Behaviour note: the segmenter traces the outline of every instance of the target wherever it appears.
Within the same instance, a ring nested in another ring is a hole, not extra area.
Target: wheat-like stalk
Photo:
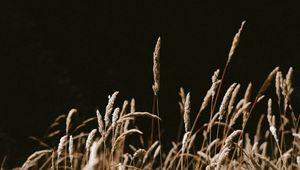
[[[65,143],[66,142],[68,137],[66,135],[62,137],[61,136],[60,141],[58,145],[57,152],[58,158],[62,155],[63,151],[63,150]]]
[[[215,96],[216,88],[218,87],[215,87],[219,84],[217,82],[219,81],[218,78],[220,71],[220,69],[217,69],[214,73],[211,79],[212,81],[212,85],[211,90],[212,88],[211,94],[213,98]]]
[[[282,72],[280,71],[279,70],[276,74],[276,78],[275,80],[276,84],[275,82],[276,94],[278,99],[278,103],[280,106],[281,96],[281,86],[283,82]]]
[[[105,134],[105,127],[104,123],[102,119],[101,112],[100,114],[99,110],[96,110],[97,120],[98,124],[98,128],[99,132],[101,135],[102,136],[106,135]]]
[[[71,117],[72,119],[73,115],[77,113],[77,110],[75,109],[71,109],[68,114],[66,121],[66,135],[70,134],[69,133],[70,126],[71,122]]]
[[[87,152],[91,151],[90,150],[90,148],[93,142],[95,135],[97,131],[97,129],[93,129],[89,134],[87,139],[86,142],[85,149],[86,147]]]
[[[185,130],[187,133],[190,127],[190,93],[188,93],[186,97],[186,99],[184,105],[184,120]]]
[[[106,110],[104,118],[105,123],[105,127],[109,127],[108,126],[110,122],[110,116],[113,109],[113,106],[115,102],[117,96],[119,92],[117,91],[113,93],[112,96],[109,96],[109,100],[107,106],[106,105]]]
[[[118,108],[116,108],[113,113],[112,120],[112,127],[115,127],[116,123],[117,119],[118,120],[120,109]]]
[[[130,113],[132,113],[136,111],[135,107],[137,106],[135,106],[136,104],[135,100],[136,99],[132,98],[130,104]]]
[[[227,111],[229,115],[231,113],[235,103],[240,87],[240,84],[239,84],[235,87],[230,100],[229,103],[228,107],[228,111]]]
[[[236,83],[233,83],[228,89],[226,92],[224,96],[218,112],[219,116],[218,119],[221,120],[222,120],[222,119],[226,112],[226,110],[228,106],[232,93],[236,85]]]
[[[156,44],[155,49],[153,53],[153,69],[154,83],[152,87],[153,91],[155,95],[159,95],[158,94],[160,87],[160,57],[161,40],[161,38],[159,37]]]
[[[241,32],[243,29],[244,25],[246,22],[247,21],[243,21],[241,24],[241,25],[238,31],[235,35],[233,39],[232,43],[228,56],[227,63],[228,63],[230,62],[235,51],[239,43],[240,39]]]

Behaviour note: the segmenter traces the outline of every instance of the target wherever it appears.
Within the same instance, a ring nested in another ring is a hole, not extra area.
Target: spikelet
[[[219,72],[220,74],[220,69],[216,69],[218,70],[214,71],[214,73],[211,78],[212,82],[213,83],[217,81],[218,80]]]
[[[225,143],[225,144],[222,148],[220,152],[221,153],[216,154],[212,159],[211,164],[206,168],[215,167],[216,167],[217,170],[220,170],[222,167],[223,163],[228,156],[231,149],[233,143],[233,139],[238,136],[238,135],[242,133],[242,130],[237,130],[233,132],[226,138]]]
[[[227,148],[224,148],[218,157],[216,165],[217,165],[216,168],[216,170],[220,170],[222,167],[223,163],[228,156],[230,151],[230,148],[226,147]]]
[[[218,80],[214,83],[213,83],[211,87],[207,92],[204,98],[200,108],[200,112],[202,112],[209,103],[212,98],[213,98],[213,93],[214,95],[216,91],[218,86],[219,85],[221,81],[219,80]]]
[[[67,136],[66,135],[62,137],[61,136],[60,140],[57,150],[58,158],[58,160],[61,155],[63,151],[64,145],[67,140]]]
[[[184,104],[184,116],[183,114],[184,118],[185,130],[187,132],[189,130],[190,126],[190,93],[188,93],[186,97],[186,100]]]
[[[129,104],[128,100],[124,100],[122,107],[122,109],[121,109],[118,117],[122,117],[127,111],[128,104]]]
[[[283,84],[285,88],[283,89],[284,99],[284,109],[285,111],[288,107],[288,103],[290,96],[291,95],[293,91],[292,84],[292,79],[293,69],[294,68],[290,67],[288,72],[286,76],[285,83],[283,83]]]
[[[268,101],[267,115],[267,119],[269,123],[270,126],[274,125],[272,123],[272,101],[271,97]]]
[[[240,84],[238,84],[235,88],[233,92],[229,103],[228,109],[228,113],[229,115],[232,111],[236,100],[237,96],[238,93],[240,88]]]
[[[280,71],[279,70],[276,74],[275,84],[277,99],[278,97],[278,104],[280,104],[281,98],[281,84],[283,83],[282,72]]]
[[[269,124],[269,129],[272,135],[276,141],[277,142],[279,141],[277,136],[275,124],[275,117],[276,116],[272,115],[272,101],[270,98],[268,101],[268,112],[267,117]]]
[[[288,91],[290,91],[292,88],[292,81],[293,69],[294,68],[290,67],[286,76],[286,82]]]
[[[244,104],[248,102],[249,101],[250,101],[252,90],[252,84],[251,81],[248,85],[244,95]]]
[[[160,58],[160,54],[161,42],[161,38],[159,37],[156,44],[155,49],[153,53],[153,71],[154,81],[154,85],[152,86],[154,94],[157,95],[158,95],[158,94],[160,87],[160,60],[159,62]]]
[[[100,114],[99,110],[96,110],[97,120],[98,124],[98,128],[99,132],[101,135],[102,136],[106,135],[105,134],[105,130],[104,126],[105,126],[103,121],[102,118],[101,114]]]
[[[95,129],[93,129],[89,134],[87,139],[86,142],[86,149],[88,153],[90,150],[90,148],[93,142],[95,134],[96,134],[97,130]]]
[[[119,115],[120,109],[118,108],[116,108],[113,113],[112,120],[112,127],[115,127],[116,123],[117,120]]]
[[[236,105],[235,110],[238,110],[244,106],[244,99],[241,99]]]
[[[66,121],[66,135],[69,135],[69,131],[71,123],[71,119],[73,115],[77,113],[77,110],[75,109],[71,109],[68,114]]]
[[[277,135],[276,131],[276,127],[272,125],[271,124],[270,128],[269,128],[271,133],[276,141],[277,143],[279,141]]]
[[[244,25],[246,21],[243,21],[241,24],[241,26],[238,31],[235,35],[232,42],[231,48],[228,55],[227,64],[230,63],[230,62],[235,51],[238,45],[239,44],[241,31],[243,30]]]
[[[277,68],[273,69],[271,73],[269,73],[268,77],[266,79],[260,89],[257,96],[258,97],[262,96],[263,94],[270,85],[272,81],[276,75],[278,70],[279,70],[279,67],[275,67]]]
[[[220,70],[218,68],[214,73],[211,78],[212,82],[212,84],[210,88],[207,92],[204,98],[200,108],[200,112],[202,112],[208,104],[213,97],[214,97],[219,84],[220,84],[221,81],[218,78]]]
[[[236,130],[234,131],[226,138],[224,148],[227,148],[225,147],[230,148],[231,147],[233,143],[233,139],[238,136],[238,135],[242,133],[242,130]]]
[[[182,153],[184,153],[186,148],[187,148],[187,144],[189,136],[191,132],[189,132],[189,131],[185,133],[182,140]]]
[[[130,113],[131,113],[135,112],[135,103],[136,103],[134,98],[132,98],[130,104]]]
[[[105,123],[105,127],[109,127],[108,126],[110,122],[110,116],[113,109],[113,106],[117,96],[119,92],[117,91],[113,93],[111,97],[109,97],[109,99],[108,103],[106,107],[106,110],[104,118]]]
[[[244,99],[243,105],[244,105],[248,103],[248,101],[250,101],[252,90],[252,84],[251,81],[248,85],[244,95],[243,101]],[[249,117],[249,112],[248,110],[244,110],[243,113],[243,120],[242,127],[245,127],[248,119]]]
[[[226,112],[226,110],[228,106],[232,93],[236,85],[236,83],[233,83],[228,89],[224,96],[221,104],[219,110],[219,115],[218,119],[221,120],[225,114]]]
[[[185,93],[184,89],[181,87],[180,86],[180,90],[179,93],[178,93],[181,99],[182,100],[178,102],[180,109],[180,113],[183,114],[184,114],[184,105],[186,96]]]
[[[244,111],[249,109],[251,104],[251,102],[248,102],[247,104],[240,108],[239,108],[237,112],[235,113],[234,114],[230,121],[229,126],[230,127],[232,127],[236,122],[236,121],[239,117]]]
[[[215,92],[217,87],[216,86],[218,85],[217,81],[218,83],[218,78],[220,70],[221,69],[217,69],[214,73],[211,79],[212,81],[212,85],[211,90],[212,88],[211,95],[213,98],[215,96]]]

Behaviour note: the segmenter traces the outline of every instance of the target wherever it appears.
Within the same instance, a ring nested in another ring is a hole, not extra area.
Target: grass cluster
[[[51,138],[64,133],[57,145],[51,147],[43,141],[39,141],[42,146],[47,149],[39,150],[33,153],[22,166],[16,169],[98,169],[205,169],[215,170],[226,169],[295,169],[300,168],[300,136],[298,124],[299,116],[294,113],[290,99],[293,91],[292,82],[293,69],[291,67],[285,75],[278,67],[269,73],[257,94],[253,94],[251,82],[242,94],[240,84],[234,83],[228,87],[222,98],[221,90],[227,68],[239,43],[242,30],[245,23],[243,21],[240,28],[234,37],[227,61],[223,70],[217,70],[213,73],[211,87],[205,96],[195,119],[191,121],[190,114],[190,93],[186,93],[182,87],[179,92],[180,99],[179,104],[185,131],[181,136],[181,140],[172,143],[172,147],[169,151],[164,150],[161,142],[160,121],[158,101],[160,86],[160,37],[158,40],[153,55],[153,69],[154,79],[153,90],[154,94],[152,113],[135,111],[135,100],[123,101],[123,106],[119,108],[114,106],[119,91],[109,96],[105,112],[101,113],[97,110],[94,117],[75,125],[74,116],[78,112],[74,108],[66,115],[59,116],[51,126],[47,137]],[[262,101],[267,101],[266,114],[261,115],[254,135],[249,135],[245,129],[255,106]],[[137,117],[146,117],[148,121],[152,122],[151,134],[144,134],[135,124]],[[80,132],[81,128],[93,120],[99,124],[88,132]],[[271,84],[275,87],[275,99],[267,98],[264,93]],[[209,114],[209,119],[206,123],[199,127],[197,123],[203,114]],[[51,130],[58,125],[61,120],[65,120],[65,130]],[[147,141],[142,137],[147,136]],[[3,160],[2,169],[4,164]]]

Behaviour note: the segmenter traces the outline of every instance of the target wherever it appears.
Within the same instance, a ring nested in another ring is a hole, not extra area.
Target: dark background
[[[229,68],[224,87],[228,87],[233,82],[241,83],[244,91],[249,81],[253,81],[255,93],[268,74],[275,67],[279,65],[285,74],[290,65],[294,67],[295,73],[293,102],[297,103],[300,99],[299,86],[300,46],[300,22],[298,8],[295,4],[285,4],[263,3],[257,4],[196,1],[177,3],[173,1],[154,1],[131,0],[122,2],[112,1],[85,2],[39,1],[0,1],[0,45],[1,69],[0,146],[1,160],[4,155],[8,155],[11,164],[17,164],[23,161],[37,147],[37,143],[27,137],[32,136],[41,137],[58,114],[66,114],[72,108],[77,108],[81,117],[85,118],[93,116],[96,108],[104,110],[107,100],[107,96],[117,90],[121,91],[116,105],[120,106],[122,101],[135,97],[138,111],[151,111],[152,105],[152,53],[158,36],[162,37],[161,62],[161,77],[160,110],[164,132],[163,141],[168,143],[176,139],[180,117],[178,103],[178,91],[181,86],[191,92],[192,114],[199,108],[202,100],[211,83],[210,77],[215,69],[224,67],[233,37],[243,20],[247,20],[240,44]],[[258,115],[266,111],[262,110],[255,113]]]

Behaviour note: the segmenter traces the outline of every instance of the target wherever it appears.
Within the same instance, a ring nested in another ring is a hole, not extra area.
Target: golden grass
[[[119,92],[114,92],[109,98],[104,115],[97,110],[95,116],[77,125],[72,124],[72,119],[77,110],[73,109],[67,115],[60,115],[49,128],[48,138],[58,135],[62,136],[57,146],[38,151],[29,156],[24,165],[15,169],[86,169],[90,170],[97,169],[180,169],[211,169],[215,170],[226,169],[300,169],[300,134],[298,124],[300,116],[295,114],[291,105],[291,95],[293,91],[292,82],[293,69],[291,67],[285,77],[277,66],[268,76],[253,100],[252,83],[249,83],[243,97],[239,98],[239,93],[242,85],[234,83],[230,86],[222,98],[220,92],[226,70],[241,39],[241,35],[245,20],[234,38],[232,44],[225,67],[219,79],[220,70],[216,70],[212,77],[212,85],[203,99],[195,121],[190,119],[190,93],[186,94],[182,87],[179,92],[180,99],[179,104],[185,127],[185,133],[180,135],[182,139],[172,143],[173,147],[169,151],[162,152],[163,145],[160,140],[160,121],[158,105],[158,95],[160,83],[160,65],[159,61],[161,40],[159,37],[153,54],[153,64],[154,82],[153,86],[154,98],[153,113],[136,111],[134,99],[124,102],[121,110],[114,106]],[[269,99],[266,108],[267,116],[262,115],[257,124],[256,134],[252,137],[244,130],[255,106],[264,99],[267,88],[272,84],[274,79],[275,92],[277,99]],[[144,134],[134,123],[136,117],[148,117],[152,123],[152,134]],[[98,122],[98,126],[89,132],[79,132],[88,122]],[[195,127],[202,113],[211,115],[209,120],[200,127]],[[60,119],[66,119],[65,135],[63,130],[57,130],[53,132],[51,130],[58,125]],[[158,139],[153,138],[154,129],[158,129]],[[277,101],[278,109],[273,109],[272,101]],[[144,135],[152,136],[148,141],[144,141]],[[262,124],[268,123],[269,128],[264,130]],[[46,141],[39,141],[44,147],[48,146]],[[153,128],[154,120],[158,121],[157,127]],[[217,101],[223,99],[219,107]],[[130,140],[126,140],[130,134]],[[2,162],[2,167],[6,164]],[[219,110],[215,111],[218,106]]]

